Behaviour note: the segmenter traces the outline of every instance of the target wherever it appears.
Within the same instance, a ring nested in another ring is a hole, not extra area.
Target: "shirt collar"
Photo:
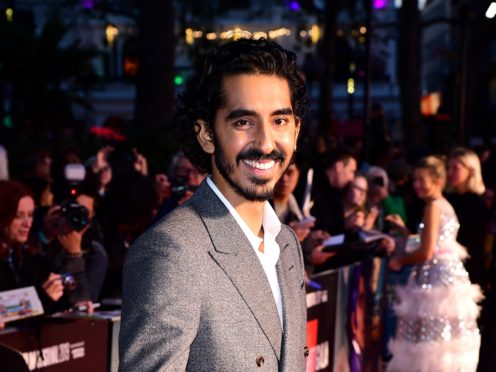
[[[259,253],[259,247],[261,242],[264,241],[264,246],[269,249],[271,245],[266,243],[274,241],[281,229],[281,223],[272,207],[267,200],[264,204],[264,208],[262,224],[264,231],[264,239],[260,238],[254,234],[243,219],[214,183],[210,177],[206,177],[206,182],[226,207],[234,218],[248,239],[255,250]]]

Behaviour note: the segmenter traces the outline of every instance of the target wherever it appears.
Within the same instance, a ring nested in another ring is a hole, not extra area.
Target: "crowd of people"
[[[431,156],[412,166],[397,154],[386,167],[359,162],[359,156],[344,148],[336,148],[323,154],[313,166],[314,175],[310,206],[300,203],[307,180],[307,171],[298,158],[291,164],[275,187],[272,203],[280,220],[291,227],[300,241],[304,253],[307,275],[360,262],[387,261],[382,267],[386,278],[383,298],[379,304],[384,314],[383,356],[393,369],[404,362],[412,335],[407,331],[422,325],[409,324],[411,301],[431,303],[429,312],[437,302],[457,303],[444,287],[443,293],[424,299],[415,291],[418,285],[436,285],[435,280],[449,280],[472,285],[451,295],[465,298],[452,309],[465,309],[461,316],[475,337],[463,349],[468,353],[479,353],[478,326],[482,334],[481,363],[493,337],[494,325],[490,315],[494,308],[495,277],[493,256],[494,236],[494,186],[484,172],[491,166],[492,158],[485,159],[482,165],[476,152],[466,148],[456,148],[444,158]],[[13,180],[0,180],[0,291],[34,285],[47,314],[83,305],[92,313],[94,303],[102,301],[118,302],[122,294],[122,268],[129,247],[144,230],[190,198],[206,176],[197,170],[182,152],[173,157],[167,174],[149,175],[146,159],[135,148],[106,146],[84,162],[73,154],[62,164],[53,164],[48,151],[38,151],[26,157]],[[425,264],[434,258],[442,270],[450,271],[463,259],[469,278],[463,276],[463,270],[450,279],[425,271]],[[358,230],[384,233],[376,244],[355,244]],[[62,171],[75,164],[83,168],[84,177],[76,182]],[[343,234],[345,239],[338,249],[330,250],[326,243],[329,238]],[[418,233],[422,238],[412,250],[408,237]],[[443,270],[441,262],[447,257],[451,268]],[[412,269],[417,272],[416,281],[409,280]],[[416,359],[425,361],[417,347]],[[387,311],[393,312],[392,322],[388,322]],[[480,317],[476,303],[484,308]],[[2,169],[3,178],[8,178],[8,171]],[[457,326],[451,324],[453,339]],[[402,277],[398,287],[398,274]]]
[[[273,293],[281,327],[302,330],[304,307],[303,272],[300,280],[276,271],[279,258],[291,263],[289,271],[301,261],[297,240],[301,246],[306,278],[331,270],[349,267],[366,294],[367,306],[372,309],[367,316],[381,319],[381,338],[352,334],[353,371],[361,370],[360,360],[368,348],[378,348],[388,371],[401,371],[407,364],[411,370],[428,371],[474,370],[493,365],[491,347],[495,337],[496,271],[494,255],[496,220],[494,193],[496,189],[496,153],[486,149],[455,148],[447,154],[434,155],[427,152],[411,157],[391,142],[377,105],[371,125],[369,151],[366,155],[360,139],[345,139],[338,144],[322,139],[308,158],[295,151],[306,101],[304,83],[296,69],[294,57],[275,44],[260,40],[228,45],[218,50],[218,65],[204,70],[207,77],[181,97],[176,120],[183,123],[184,151],[173,155],[167,173],[151,173],[146,157],[126,141],[106,144],[86,160],[73,151],[55,157],[45,148],[18,154],[15,170],[8,167],[8,152],[0,145],[0,292],[34,285],[46,314],[83,308],[91,314],[96,303],[119,305],[124,297],[121,343],[125,363],[139,362],[143,330],[155,319],[141,319],[137,298],[145,292],[150,305],[159,315],[166,295],[179,301],[181,288],[170,288],[165,283],[153,283],[164,275],[178,274],[193,257],[204,260],[210,245],[197,241],[203,237],[225,254],[230,252],[231,234],[247,237],[263,267],[263,273],[250,254],[244,257],[251,266],[243,272],[218,256],[216,260],[242,278],[252,278]],[[196,323],[183,329],[201,334],[208,342],[210,334],[196,328],[215,326],[224,331],[226,318],[218,321],[216,297],[204,302],[212,313],[213,323]],[[273,192],[264,179],[245,175],[269,173],[278,163]],[[234,107],[217,125],[208,121],[226,107],[215,107],[221,101]],[[282,305],[289,312],[291,300],[299,315],[286,324]],[[166,303],[173,317],[188,315],[175,304]],[[162,327],[177,336],[176,325],[163,318]],[[258,118],[268,113],[272,126],[256,125]],[[207,290],[189,289],[189,295],[203,297]],[[283,293],[297,280],[301,291]],[[200,257],[191,246],[197,244],[206,251]],[[301,354],[287,365],[303,365]],[[242,293],[259,299],[249,286]],[[198,303],[188,309],[199,317]],[[190,227],[203,236],[188,236]],[[379,324],[373,319],[367,319],[364,326]],[[233,70],[225,78],[224,63]],[[238,108],[252,105],[261,112]],[[215,271],[216,279],[226,280],[222,273]],[[259,278],[266,273],[270,286]],[[244,47],[247,52],[246,58],[238,55]],[[274,332],[274,341],[282,337],[280,332]],[[298,334],[298,348],[302,342],[305,337]],[[280,232],[284,243],[275,242]],[[193,209],[202,210],[198,216],[191,213]],[[266,61],[273,54],[274,66]],[[259,368],[265,359],[255,359]],[[186,239],[176,247],[175,239]],[[209,98],[219,93],[218,102]],[[276,62],[284,66],[273,71]],[[222,221],[234,230],[222,228]],[[153,354],[145,362],[155,362]],[[228,281],[223,289],[232,289]],[[279,222],[291,227],[294,234]],[[226,218],[226,210],[234,219]]]
[[[8,173],[8,167],[3,167],[0,187],[0,291],[4,291],[34,285],[46,314],[85,307],[89,313],[93,313],[93,304],[103,300],[118,305],[122,291],[122,269],[127,250],[135,239],[155,221],[186,201],[204,178],[182,153],[178,153],[172,161],[169,174],[148,175],[147,160],[133,148],[115,148],[104,146],[98,153],[83,162],[72,153],[62,164],[55,164],[48,151],[37,150],[27,155],[20,163],[20,168]]]

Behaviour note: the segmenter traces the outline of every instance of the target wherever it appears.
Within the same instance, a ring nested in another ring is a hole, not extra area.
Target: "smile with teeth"
[[[244,163],[251,167],[261,170],[267,170],[273,168],[275,164],[275,161],[273,160],[268,161],[264,162],[259,162],[252,160],[243,160]]]

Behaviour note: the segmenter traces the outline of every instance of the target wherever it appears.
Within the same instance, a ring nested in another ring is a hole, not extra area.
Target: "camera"
[[[64,273],[60,274],[62,283],[65,290],[73,290],[75,289],[77,285],[77,281],[74,277],[72,273],[68,272],[69,273]]]
[[[69,227],[76,231],[82,231],[89,223],[89,213],[87,208],[81,205],[76,202],[69,201],[61,204],[60,209],[60,217],[63,218]]]
[[[187,190],[189,190],[189,187],[187,183],[187,179],[182,177],[177,177],[174,181],[171,187],[171,191],[173,195],[177,196],[179,199],[185,196]]]

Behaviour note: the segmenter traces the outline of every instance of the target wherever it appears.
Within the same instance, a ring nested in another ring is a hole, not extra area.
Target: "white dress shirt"
[[[281,223],[278,218],[270,203],[266,201],[264,205],[263,222],[262,224],[264,233],[263,239],[254,234],[239,214],[209,177],[207,177],[207,183],[229,211],[236,221],[250,242],[266,274],[274,298],[281,324],[281,328],[283,328],[282,299],[276,268],[280,253],[280,248],[278,244],[275,240],[281,229]],[[264,252],[262,253],[259,248],[262,241],[264,244]]]

